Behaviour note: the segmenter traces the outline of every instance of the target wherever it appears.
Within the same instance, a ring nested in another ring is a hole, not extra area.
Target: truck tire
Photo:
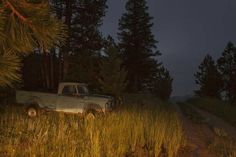
[[[39,111],[37,106],[35,105],[30,105],[29,107],[28,105],[26,112],[27,110],[27,115],[31,118],[33,118],[39,115]]]
[[[95,119],[97,114],[98,114],[96,110],[90,109],[91,110],[87,110],[85,113],[85,119],[88,120],[94,120]]]

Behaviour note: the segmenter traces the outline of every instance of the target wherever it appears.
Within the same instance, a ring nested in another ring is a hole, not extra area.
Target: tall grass
[[[175,157],[184,142],[184,137],[181,123],[176,113],[172,110],[160,107],[140,106],[140,107],[134,105],[128,108],[124,108],[116,112],[97,117],[95,120],[87,120],[75,115],[70,115],[54,113],[53,112],[45,114],[33,119],[28,118],[19,108],[8,108],[6,112],[0,114],[0,156],[11,156],[38,157],[42,156],[53,157],[108,157],[139,156],[143,153],[147,156],[159,157],[163,152],[168,157]]]
[[[226,121],[227,121],[232,124],[232,125],[236,127],[236,106],[231,104],[230,103],[215,99],[209,98],[194,98],[189,100],[188,99],[188,103],[190,103],[202,109],[212,113],[220,117]]]
[[[218,155],[215,157],[236,157],[236,142],[231,139],[219,137],[215,138],[213,142],[208,146],[208,149],[212,152],[213,152]]]

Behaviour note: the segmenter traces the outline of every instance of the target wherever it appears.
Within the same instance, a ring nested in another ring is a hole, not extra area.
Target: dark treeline
[[[24,59],[22,71],[23,77],[23,85],[26,90],[40,90],[55,91],[59,82],[64,81],[82,82],[88,84],[94,90],[113,95],[118,96],[123,92],[150,92],[158,96],[163,99],[168,99],[172,91],[172,79],[167,69],[157,60],[160,54],[157,49],[157,42],[151,31],[153,26],[152,19],[148,12],[148,8],[145,0],[129,0],[126,5],[126,11],[122,16],[119,21],[118,39],[117,44],[110,36],[104,37],[99,29],[102,23],[108,7],[105,0],[51,0],[50,3],[54,15],[66,25],[67,29],[67,35],[64,46],[56,46],[44,52],[36,50]]]
[[[196,79],[196,83],[200,86],[200,89],[196,91],[196,95],[211,97],[218,98],[226,100],[228,100],[233,103],[235,103],[236,101],[236,48],[232,42],[229,42],[225,48],[220,58],[215,62],[213,58],[209,55],[206,56],[200,66],[198,71],[195,75]]]

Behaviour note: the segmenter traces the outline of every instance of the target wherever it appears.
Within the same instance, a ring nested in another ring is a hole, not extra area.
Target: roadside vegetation
[[[175,157],[180,149],[184,144],[184,135],[181,122],[175,111],[167,107],[163,107],[164,104],[160,102],[159,105],[139,104],[128,104],[117,111],[103,116],[99,116],[94,120],[90,120],[82,118],[76,115],[71,115],[61,114],[51,112],[45,113],[38,117],[33,119],[27,117],[21,107],[12,107],[4,108],[5,111],[0,114],[0,156],[41,156],[56,157],[60,156],[75,157],[81,156],[82,157],[92,157],[135,156],[153,156],[158,157],[164,154],[168,157]],[[130,102],[135,99],[131,98]]]
[[[194,98],[189,100],[188,99],[188,103],[195,105],[195,106],[214,114],[219,117],[230,123],[235,127],[236,127],[236,106],[232,105],[231,104],[217,99],[209,98]]]
[[[228,42],[220,57],[216,60],[212,59],[214,58],[207,54],[201,63],[198,68],[198,71],[194,74],[196,83],[200,87],[194,92],[198,97],[188,100],[187,103],[195,106],[199,108],[215,115],[219,117],[233,126],[236,127],[236,79],[236,54],[236,48],[233,42]],[[236,157],[236,142],[230,137],[228,135],[225,128],[220,128],[220,126],[215,126],[209,123],[208,125],[217,137],[209,145],[209,150],[216,153],[218,157]]]
[[[213,142],[209,144],[208,149],[212,152],[218,155],[216,156],[218,157],[235,157],[236,155],[236,142],[229,138],[217,137],[213,140]]]

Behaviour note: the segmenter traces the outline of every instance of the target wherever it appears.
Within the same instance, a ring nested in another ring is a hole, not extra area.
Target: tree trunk
[[[58,61],[59,66],[58,64],[59,68],[58,71],[59,69],[58,73],[59,77],[58,75],[58,81],[61,82],[63,77],[62,75],[63,73],[63,68],[62,70],[63,64],[62,57],[61,48],[59,51],[59,63]]]
[[[50,83],[50,87],[53,91],[55,85],[54,76],[54,56],[55,50],[52,51],[54,52],[51,52],[50,56],[49,54],[50,58],[50,79],[51,77]]]
[[[68,57],[69,59],[69,52],[71,51],[70,46],[70,40],[71,28],[72,12],[72,5],[70,0],[65,0],[65,6],[66,4],[65,9],[66,9],[65,12],[65,24],[67,27],[68,35],[69,37],[67,38],[65,46],[63,50],[63,64],[64,62],[63,67],[63,80],[65,80],[67,76],[68,72],[69,64]]]
[[[41,56],[41,62],[40,66],[41,72],[41,76],[43,87],[44,88],[46,88],[45,73],[45,71],[43,61],[44,56]]]
[[[50,89],[50,81],[49,66],[49,59],[47,58],[49,58],[47,54],[45,53],[47,52],[43,52],[44,56],[44,64],[45,74],[46,88],[49,89]]]

